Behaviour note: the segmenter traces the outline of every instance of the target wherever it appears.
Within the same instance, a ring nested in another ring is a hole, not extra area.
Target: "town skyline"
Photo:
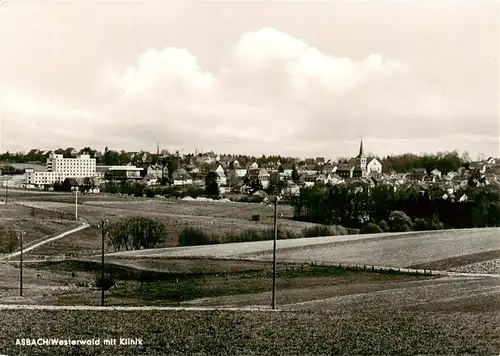
[[[481,154],[497,157],[500,151],[498,105],[498,4],[474,1],[463,3],[445,1],[392,3],[373,1],[366,3],[204,3],[126,3],[22,4],[6,1],[0,8],[3,24],[0,53],[1,127],[1,152],[74,146],[110,147],[134,151],[142,149],[154,152],[158,141],[164,146],[192,152],[197,148],[219,152],[240,152],[257,156],[273,154],[299,157],[322,156],[354,156],[361,136],[368,151],[381,156],[406,153],[468,151],[473,158]],[[388,12],[393,13],[391,22],[386,21]]]

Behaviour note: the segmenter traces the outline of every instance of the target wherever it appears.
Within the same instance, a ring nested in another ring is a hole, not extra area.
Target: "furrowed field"
[[[0,322],[0,351],[9,354],[51,355],[65,354],[98,355],[118,354],[123,355],[186,355],[190,354],[233,355],[263,354],[268,355],[355,355],[464,354],[472,353],[486,355],[498,354],[500,350],[498,321],[500,317],[495,313],[470,313],[466,312],[436,313],[395,312],[391,313],[351,313],[316,311],[298,312],[161,311],[16,311],[3,310]],[[143,346],[45,346],[23,347],[14,345],[17,338],[101,339],[120,338],[142,338]]]

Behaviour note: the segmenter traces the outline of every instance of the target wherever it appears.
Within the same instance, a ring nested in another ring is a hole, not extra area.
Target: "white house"
[[[247,174],[247,170],[245,169],[235,169],[234,171],[234,175],[237,177],[243,177]]]
[[[374,158],[370,160],[366,167],[368,173],[376,172],[377,173],[382,173],[382,164],[375,158]]]
[[[227,183],[227,178],[225,173],[224,170],[220,164],[217,169],[215,171],[218,177],[218,181],[219,185],[225,186]]]
[[[436,177],[441,178],[442,174],[440,170],[436,169],[434,169],[430,172],[432,176]]]

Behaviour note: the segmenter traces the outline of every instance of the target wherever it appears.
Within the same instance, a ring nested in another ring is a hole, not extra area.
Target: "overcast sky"
[[[335,157],[356,155],[361,135],[367,151],[380,155],[406,152],[469,151],[474,159],[479,152],[489,156],[499,156],[499,4],[491,1],[445,1],[293,3],[169,3],[150,0],[141,3],[125,2],[29,2],[21,0],[4,0],[0,5],[0,78],[2,126],[1,150],[52,149],[69,146],[80,148],[89,145],[98,149],[155,150],[157,141],[162,148],[258,154]]]

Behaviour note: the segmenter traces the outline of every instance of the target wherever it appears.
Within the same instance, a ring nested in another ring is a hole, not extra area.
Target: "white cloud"
[[[251,150],[280,152],[283,147],[289,151],[326,155],[337,153],[340,139],[363,136],[384,137],[388,140],[411,136],[418,138],[427,136],[431,123],[433,128],[431,135],[454,134],[456,120],[460,120],[465,109],[462,100],[448,97],[432,86],[420,70],[404,60],[385,57],[377,52],[356,60],[340,54],[327,54],[302,40],[270,27],[256,31],[244,33],[234,47],[230,57],[212,72],[202,68],[194,54],[183,48],[148,49],[127,67],[110,69],[104,72],[101,83],[95,83],[103,100],[113,98],[108,105],[79,109],[66,108],[60,103],[47,103],[39,98],[12,95],[5,98],[8,108],[23,116],[42,116],[54,122],[66,116],[87,123],[76,127],[93,127],[102,137],[100,146],[129,142],[152,149],[156,142],[190,149],[205,146],[221,151],[246,151]],[[474,125],[465,125],[467,131],[474,130]],[[54,137],[55,147],[58,138]]]

